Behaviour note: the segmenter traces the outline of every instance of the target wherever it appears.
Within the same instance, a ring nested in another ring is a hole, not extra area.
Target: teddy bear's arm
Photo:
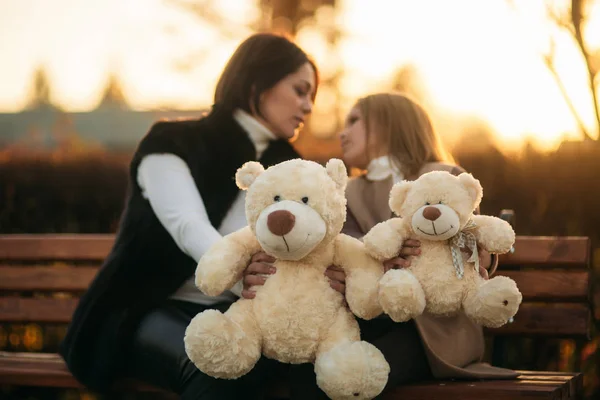
[[[482,215],[474,215],[472,218],[476,225],[477,225],[474,232],[478,243],[482,248],[492,253],[496,253],[500,254],[508,252],[515,241],[515,233],[510,224],[507,222],[497,217]]]
[[[379,260],[388,260],[398,256],[402,247],[404,240],[408,237],[407,226],[404,219],[397,217],[380,223],[374,226],[363,238],[363,242],[368,252],[374,257]]]
[[[209,249],[202,257],[199,262],[196,269],[195,280],[196,286],[205,294],[211,296],[216,296],[229,289],[240,279],[243,272],[247,266],[253,255],[261,250],[261,248],[254,234],[248,226],[243,228],[224,237],[212,246]]]
[[[378,299],[378,294],[379,282],[384,272],[382,264],[367,253],[363,244],[359,240],[344,234],[339,234],[335,244],[334,265],[343,268],[346,274],[346,300],[352,312],[357,316],[363,319],[371,319],[379,315],[383,312]]]

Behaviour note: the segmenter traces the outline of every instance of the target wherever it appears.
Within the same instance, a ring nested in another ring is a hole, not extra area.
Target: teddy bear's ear
[[[400,215],[400,210],[406,198],[408,192],[412,185],[412,183],[408,181],[402,181],[395,184],[392,188],[390,192],[389,205],[390,208],[396,215]]]
[[[246,163],[238,169],[235,176],[237,186],[243,190],[247,190],[255,180],[258,176],[264,172],[264,168],[259,162],[251,161]]]
[[[331,158],[327,163],[325,168],[328,174],[336,184],[339,189],[344,190],[346,187],[348,179],[347,172],[346,168],[342,160],[334,158]]]
[[[474,208],[478,207],[482,199],[483,193],[483,189],[479,181],[470,174],[465,172],[460,174],[458,178],[460,182],[467,191],[472,199],[474,203]]]

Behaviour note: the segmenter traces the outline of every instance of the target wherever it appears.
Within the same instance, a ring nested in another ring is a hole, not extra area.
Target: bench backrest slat
[[[17,323],[26,322],[55,323],[69,323],[78,302],[77,298],[31,298],[11,297],[0,297],[0,321]]]
[[[514,247],[514,252],[505,254],[500,256],[500,262],[503,266],[524,265],[552,266],[559,265],[562,267],[579,268],[585,269],[589,267],[591,240],[587,237],[577,237],[529,236],[517,236]]]
[[[523,296],[524,301],[566,302],[587,302],[589,294],[589,272],[577,270],[548,270],[544,271],[536,270],[504,270],[500,269],[497,274],[512,278],[516,282],[519,289]]]
[[[37,234],[35,235],[23,234],[13,235],[0,235],[0,260],[5,261],[91,261],[100,262],[107,256],[114,242],[114,235],[110,234],[102,235],[73,235]]]
[[[98,271],[98,267],[83,266],[79,267],[26,266],[0,266],[0,291],[68,291],[83,292],[88,288],[92,280]]]
[[[0,291],[72,291],[76,292],[85,291],[96,274],[99,267],[86,266],[82,267],[17,266],[0,266]],[[542,274],[535,270],[509,271],[499,271],[500,275],[507,276],[515,280],[525,300],[557,302],[575,302],[586,301],[589,294],[589,273],[585,271],[546,271]]]
[[[492,335],[521,335],[525,334],[535,336],[535,335],[552,336],[558,337],[563,336],[588,336],[591,322],[591,312],[588,305],[576,303],[563,303],[545,304],[524,302],[521,305],[517,314],[514,318],[514,322],[507,324],[500,328],[490,329],[485,330]]]
[[[58,234],[38,234],[34,235],[24,234],[16,234],[12,235],[0,235],[0,260],[34,261],[39,260],[60,260],[71,261],[84,260],[101,261],[107,256],[114,242],[114,234],[90,234],[80,235]],[[590,244],[590,239],[586,237],[553,237],[517,236],[514,252],[499,256],[501,264],[507,266],[528,264],[532,265],[539,264],[556,265],[586,268],[589,262]]]

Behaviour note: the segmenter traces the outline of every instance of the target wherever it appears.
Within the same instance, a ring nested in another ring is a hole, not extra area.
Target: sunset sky
[[[417,66],[435,105],[449,112],[476,116],[488,122],[503,140],[514,141],[533,132],[542,145],[550,146],[567,132],[575,132],[575,122],[541,58],[553,34],[557,42],[557,63],[568,90],[588,126],[593,126],[594,116],[582,60],[568,36],[552,28],[545,17],[543,0],[422,0],[418,2],[405,0],[339,0],[333,19],[345,33],[338,49],[328,49],[318,30],[308,28],[300,32],[298,42],[314,56],[325,72],[341,62],[346,71],[340,87],[348,103],[360,95],[385,87],[394,71],[407,62]],[[213,27],[196,23],[196,19],[163,0],[0,0],[0,112],[17,112],[25,106],[30,92],[32,75],[39,66],[44,66],[50,78],[54,102],[67,110],[90,110],[97,105],[110,72],[119,77],[130,105],[139,109],[162,107],[197,108],[209,105],[217,76],[235,46],[249,33],[241,24],[260,16],[253,0],[220,1],[215,12],[230,22],[227,37]],[[600,48],[600,1],[595,2],[586,34],[596,48]],[[199,51],[202,56],[186,68],[175,68]]]

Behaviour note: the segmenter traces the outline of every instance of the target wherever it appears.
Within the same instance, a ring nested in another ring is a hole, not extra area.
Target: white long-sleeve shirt
[[[224,218],[220,226],[216,228],[211,224],[200,193],[198,191],[188,166],[181,158],[173,154],[151,154],[144,157],[138,167],[137,180],[143,195],[149,202],[158,219],[173,238],[179,248],[197,262],[208,249],[223,236],[233,232],[247,225],[245,214],[245,191],[240,191]],[[196,286],[192,277],[181,286],[170,298],[209,305],[224,301],[233,301],[241,295],[242,285],[240,280],[231,291],[216,297],[205,296]],[[276,138],[266,127],[242,110],[235,110],[234,118],[248,134],[255,147],[258,160],[272,139]]]

